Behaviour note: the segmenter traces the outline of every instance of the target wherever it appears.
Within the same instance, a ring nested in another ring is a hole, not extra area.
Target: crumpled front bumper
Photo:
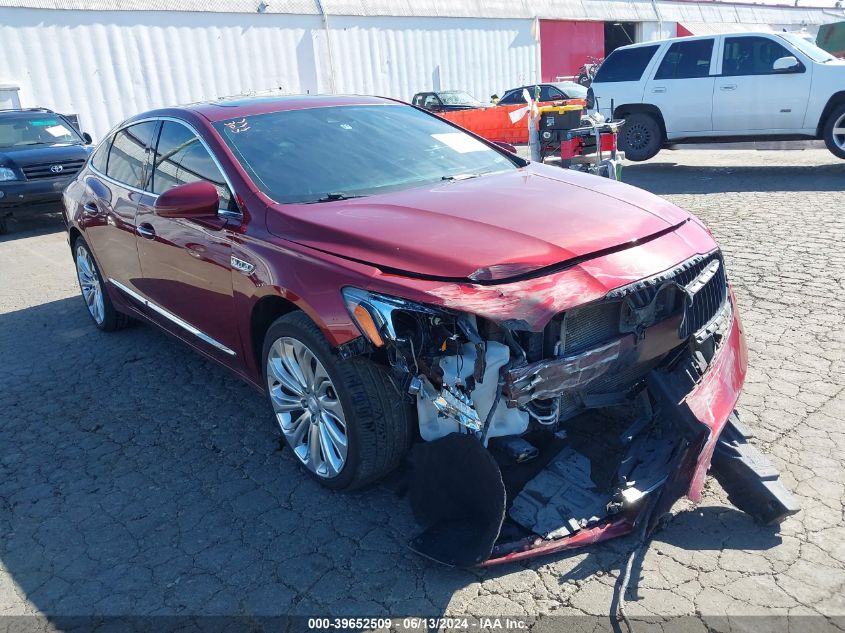
[[[798,511],[797,505],[786,490],[777,481],[777,473],[751,445],[744,442],[734,413],[747,370],[747,350],[741,321],[735,308],[735,299],[731,291],[730,301],[734,304],[733,319],[729,331],[701,380],[685,395],[677,393],[669,382],[656,385],[656,391],[661,392],[667,404],[675,405],[677,414],[700,429],[700,441],[691,445],[676,472],[672,473],[653,504],[642,504],[638,515],[627,515],[615,517],[566,538],[550,540],[537,536],[495,546],[490,557],[479,565],[486,567],[581,547],[628,534],[642,521],[659,516],[669,510],[676,500],[685,494],[694,502],[700,501],[706,476],[716,452],[723,463],[730,462],[724,469],[733,483],[726,486],[732,501],[764,522],[777,522]],[[727,426],[731,428],[730,438],[720,447],[720,439]],[[642,517],[646,508],[656,508],[648,517]],[[731,489],[741,491],[733,494]]]

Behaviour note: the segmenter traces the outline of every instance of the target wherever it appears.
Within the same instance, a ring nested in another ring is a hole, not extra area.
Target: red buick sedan
[[[733,411],[747,370],[744,339],[721,253],[708,230],[686,211],[634,187],[556,167],[530,163],[421,109],[383,98],[301,96],[220,101],[148,112],[127,120],[109,133],[64,195],[68,235],[85,304],[97,328],[116,331],[133,318],[153,323],[233,371],[267,395],[277,425],[302,469],[328,488],[358,488],[392,471],[410,453],[410,503],[423,529],[411,543],[418,551],[452,565],[490,564],[609,538],[656,518],[682,494],[698,499],[710,461],[735,503],[764,521],[778,521],[796,509],[741,431]]]

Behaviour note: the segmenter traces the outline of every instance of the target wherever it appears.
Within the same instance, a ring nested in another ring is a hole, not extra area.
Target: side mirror
[[[161,217],[174,218],[206,218],[217,215],[219,204],[219,193],[215,186],[206,181],[196,181],[174,187],[159,196],[154,205],[155,213]]]
[[[90,134],[84,131],[81,135],[85,143],[85,144],[89,145],[93,143],[93,140]]]
[[[797,72],[800,67],[800,62],[795,56],[786,56],[777,59],[774,61],[772,69],[776,72]]]

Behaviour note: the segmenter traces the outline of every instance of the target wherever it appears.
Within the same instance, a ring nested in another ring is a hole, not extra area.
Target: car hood
[[[276,205],[268,216],[268,228],[274,234],[321,251],[373,265],[387,271],[437,279],[470,279],[480,282],[509,279],[613,249],[624,248],[665,233],[690,218],[688,213],[645,191],[610,180],[549,166],[532,164],[527,167],[466,180],[442,183],[358,199],[305,205]]]
[[[92,149],[88,146],[78,145],[41,145],[0,148],[0,165],[12,163],[20,167],[36,164],[41,164],[53,161],[80,160],[86,160]]]

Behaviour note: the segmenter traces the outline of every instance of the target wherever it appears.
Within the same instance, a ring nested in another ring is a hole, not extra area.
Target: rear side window
[[[658,45],[652,45],[626,49],[617,49],[602,63],[593,82],[608,82],[639,81],[643,73],[659,47]]]
[[[552,86],[542,85],[540,91],[540,101],[550,101],[561,100],[565,98],[563,94],[556,88]]]
[[[499,100],[498,104],[503,105],[517,104],[526,102],[522,93],[523,88],[519,88],[508,92]]]
[[[683,41],[672,44],[665,55],[655,75],[654,79],[675,79],[708,77],[714,43],[713,39],[701,40]]]
[[[154,166],[152,184],[152,192],[160,194],[175,186],[201,180],[205,180],[215,185],[220,196],[220,209],[232,209],[231,195],[222,173],[198,137],[187,126],[171,121],[164,121],[154,155]]]
[[[743,36],[725,38],[722,74],[728,76],[759,75],[774,74],[773,63],[779,58],[793,55],[786,48],[773,40],[765,37],[753,36]]]
[[[108,157],[106,173],[110,178],[135,188],[142,188],[143,184],[146,165],[146,151],[150,144],[153,133],[157,125],[153,120],[127,127],[117,132],[114,137]]]

